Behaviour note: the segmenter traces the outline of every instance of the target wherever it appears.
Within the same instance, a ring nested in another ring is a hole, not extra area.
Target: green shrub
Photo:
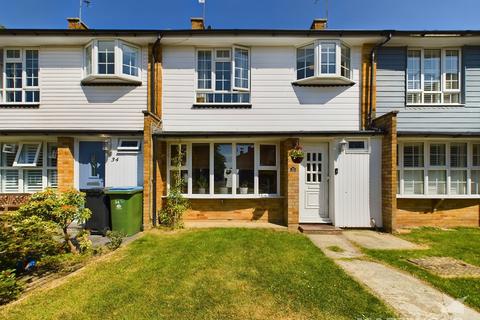
[[[93,247],[92,245],[92,241],[90,239],[90,232],[87,230],[81,230],[76,236],[75,238],[80,252],[83,253],[91,252]]]
[[[45,256],[57,254],[62,251],[61,243],[57,240],[61,237],[56,224],[48,221],[43,221],[40,217],[34,216],[23,216],[17,213],[4,213],[0,215],[0,269],[16,268],[18,262],[23,262],[29,259],[33,259],[37,260]]]
[[[33,194],[26,204],[19,208],[18,213],[25,217],[30,217],[35,216],[39,217],[45,221],[50,221],[55,223],[61,228],[67,249],[71,252],[77,253],[78,251],[72,242],[70,234],[68,232],[68,227],[73,221],[77,221],[81,223],[87,220],[91,215],[91,211],[85,207],[85,194],[73,189],[61,193],[51,189],[47,189],[44,191]]]
[[[0,272],[0,305],[5,304],[15,299],[20,295],[23,290],[23,285],[17,280],[15,275],[14,270],[5,270]]]
[[[125,236],[125,234],[121,232],[117,231],[108,231],[106,235],[110,240],[110,242],[106,245],[111,251],[118,249],[122,243]]]

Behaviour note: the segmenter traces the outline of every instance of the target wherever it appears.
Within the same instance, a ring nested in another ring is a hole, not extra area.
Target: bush
[[[61,245],[58,240],[60,235],[57,227],[53,222],[44,221],[40,218],[36,216],[25,217],[17,213],[4,213],[0,215],[0,269],[7,269],[21,267],[17,263],[23,263],[30,259],[38,260],[48,255],[58,254],[61,250]]]
[[[92,250],[92,242],[90,239],[90,232],[87,230],[81,230],[75,237],[78,248],[81,253],[85,253],[93,251]]]
[[[16,279],[15,275],[14,270],[5,270],[0,272],[0,305],[5,304],[15,299],[20,295],[23,290],[23,285]]]
[[[85,204],[85,194],[73,189],[62,193],[60,193],[52,189],[47,189],[44,191],[33,194],[26,204],[19,208],[18,213],[25,217],[30,217],[35,216],[39,217],[45,221],[50,221],[55,223],[61,228],[67,249],[71,252],[77,253],[78,251],[72,242],[68,229],[69,225],[74,221],[82,223],[88,219],[91,215],[90,209],[84,208]]]
[[[121,232],[117,231],[108,231],[106,235],[110,240],[110,242],[106,245],[111,251],[118,249],[121,245],[125,236],[125,234]]]

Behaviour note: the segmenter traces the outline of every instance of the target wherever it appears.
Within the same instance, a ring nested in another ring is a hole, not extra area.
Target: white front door
[[[305,156],[300,166],[300,218],[299,216],[300,223],[330,223],[328,208],[328,143],[312,144],[304,145]]]

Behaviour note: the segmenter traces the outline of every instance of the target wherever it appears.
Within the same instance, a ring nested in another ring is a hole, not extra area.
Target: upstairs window
[[[84,69],[85,77],[82,83],[109,82],[131,82],[140,83],[140,48],[120,40],[94,40],[85,47],[85,56]]]
[[[459,49],[409,49],[407,53],[407,94],[406,99],[407,105],[431,105],[454,104],[460,104],[460,79],[461,53]]]
[[[197,61],[196,65],[197,77],[196,104],[250,104],[250,52],[247,48],[233,47],[234,48],[200,49],[197,50]]]
[[[351,80],[351,52],[349,47],[340,41],[334,40],[321,40],[305,46],[297,48],[296,67],[296,72],[297,80],[293,83],[298,85],[303,84],[309,85],[320,84],[354,84]]]
[[[39,77],[39,55],[38,50],[26,49],[0,49],[0,103],[13,104],[37,104],[40,100]]]

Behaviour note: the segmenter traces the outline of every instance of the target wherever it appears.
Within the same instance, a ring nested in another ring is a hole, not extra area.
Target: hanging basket
[[[298,164],[302,162],[304,158],[305,157],[291,157],[291,159],[294,163]]]

